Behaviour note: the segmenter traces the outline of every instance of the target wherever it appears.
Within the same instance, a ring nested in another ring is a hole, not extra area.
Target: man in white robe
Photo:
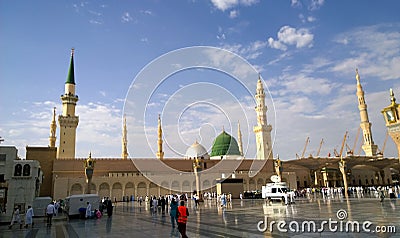
[[[34,217],[33,208],[30,206],[28,206],[28,208],[26,212],[25,219],[25,228],[28,228],[28,225],[31,225],[32,229],[34,224],[33,221],[33,215]]]

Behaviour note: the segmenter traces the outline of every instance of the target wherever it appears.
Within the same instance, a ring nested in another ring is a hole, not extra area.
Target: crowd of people
[[[398,198],[400,191],[400,185],[394,186],[354,186],[348,187],[348,195],[351,197],[361,198],[364,197],[377,198],[381,199],[382,202],[384,198],[389,198],[393,199]],[[309,197],[312,195],[318,196],[322,196],[322,198],[328,198],[343,197],[345,193],[345,189],[342,187],[323,187],[321,188],[306,188],[296,191],[296,195],[299,197]]]
[[[164,196],[137,196],[136,201],[140,207],[144,203],[146,207],[150,207],[150,211],[154,214],[160,213],[164,216],[168,212],[169,214],[173,231],[177,227],[183,238],[186,237],[186,225],[189,215],[189,210],[185,205],[189,200],[188,194],[168,194]],[[364,198],[362,197],[378,198],[381,202],[386,198],[394,199],[400,197],[400,186],[353,186],[348,188],[348,195],[351,197]],[[325,199],[344,197],[344,187],[323,187],[321,188],[305,188],[293,191],[297,197],[312,199],[318,197]],[[110,198],[104,197],[101,201],[99,208],[94,209],[94,213],[92,213],[92,205],[88,201],[85,210],[85,218],[101,218],[106,211],[109,218],[113,213],[113,204]],[[62,212],[64,204],[62,200],[57,200],[48,204],[45,211],[47,226],[51,226],[53,217]],[[232,201],[232,194],[219,194],[208,192],[202,194],[202,199],[215,201],[217,206],[225,207]],[[16,224],[23,228],[21,208],[16,206],[13,212],[11,222],[9,226],[10,230]],[[25,213],[25,228],[32,227],[33,229],[34,224],[33,220],[34,214],[33,208],[29,205]],[[200,204],[200,195],[194,192],[191,197],[193,204],[193,209],[197,209]],[[241,192],[239,197],[241,200],[245,197]],[[127,198],[125,201],[128,202]]]

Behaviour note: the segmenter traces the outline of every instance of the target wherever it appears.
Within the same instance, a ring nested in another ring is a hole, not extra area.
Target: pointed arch
[[[104,182],[105,183],[100,184],[99,189],[99,193],[98,193],[100,197],[110,197],[110,185],[108,183]]]
[[[73,184],[71,187],[70,194],[72,195],[76,195],[83,194],[83,186],[81,184],[77,183]]]

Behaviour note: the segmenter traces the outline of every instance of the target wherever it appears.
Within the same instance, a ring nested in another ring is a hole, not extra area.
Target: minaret
[[[50,147],[54,148],[55,147],[56,139],[56,127],[57,129],[56,120],[56,107],[53,108],[53,112],[52,121],[50,127],[49,146]]]
[[[158,159],[163,160],[164,156],[164,153],[162,149],[162,142],[163,144],[162,135],[162,131],[161,124],[160,113],[158,116],[158,138],[157,142],[158,144],[158,148],[157,155],[156,155]]]
[[[242,142],[242,134],[240,128],[240,123],[238,120],[238,144],[240,155],[244,156],[243,155],[243,151]]]
[[[127,133],[126,120],[126,116],[124,115],[123,127],[122,142],[122,159],[127,159],[128,155],[127,146]]]
[[[361,121],[360,126],[363,132],[363,137],[364,143],[362,147],[364,151],[366,156],[376,156],[377,154],[377,145],[375,145],[373,140],[371,128],[371,123],[369,122],[367,108],[367,104],[365,103],[364,92],[361,85],[360,81],[360,77],[358,73],[358,69],[356,69],[357,91],[356,96],[357,94],[358,100],[358,106],[360,113],[360,117]]]
[[[255,98],[256,104],[255,110],[257,115],[257,126],[254,126],[253,130],[256,136],[256,142],[257,152],[256,159],[262,160],[269,159],[273,159],[272,147],[271,136],[272,126],[267,124],[267,115],[266,117],[267,108],[265,104],[265,95],[263,87],[263,83],[259,74],[257,85]]]
[[[78,97],[75,93],[74,63],[74,58],[73,60],[74,52],[72,48],[71,53],[70,65],[67,78],[65,84],[65,91],[64,95],[61,95],[62,105],[62,115],[59,115],[58,119],[60,128],[60,136],[59,145],[57,153],[57,158],[59,159],[64,158],[75,159],[76,130],[79,122],[79,117],[75,115],[75,109]]]

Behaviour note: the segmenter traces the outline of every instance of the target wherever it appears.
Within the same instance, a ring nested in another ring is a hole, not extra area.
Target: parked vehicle
[[[50,197],[36,197],[33,201],[32,207],[33,209],[34,217],[39,217],[46,216],[46,209],[48,205],[52,200],[52,198]]]
[[[261,199],[262,197],[261,191],[257,190],[255,191],[248,191],[244,192],[243,197],[245,199]]]
[[[273,200],[277,200],[283,202],[281,203],[287,204],[294,203],[294,198],[295,194],[292,192],[290,192],[285,182],[276,182],[272,183],[265,184],[267,185],[266,186],[262,186],[262,198],[266,199],[268,203],[272,202]]]
[[[101,200],[98,194],[83,194],[81,195],[72,195],[68,197],[66,197],[65,202],[65,211],[69,218],[70,217],[80,215],[80,210],[82,211],[81,207],[82,208],[86,209],[87,205],[87,202],[91,202],[90,203],[94,212],[94,209],[98,209],[101,202]]]

